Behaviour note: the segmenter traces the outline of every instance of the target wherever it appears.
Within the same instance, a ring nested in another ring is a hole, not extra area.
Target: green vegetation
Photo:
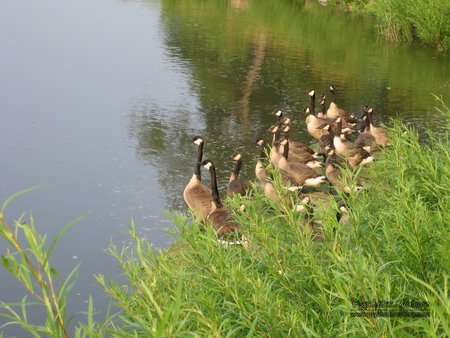
[[[184,215],[172,215],[178,239],[167,251],[156,253],[149,243],[137,235],[132,224],[131,231],[135,246],[121,249],[112,246],[111,253],[120,263],[128,281],[124,285],[100,275],[96,278],[121,311],[107,319],[103,325],[92,320],[92,303],[89,307],[87,323],[76,329],[76,336],[148,337],[153,336],[312,336],[316,337],[349,336],[415,336],[438,337],[449,336],[450,302],[448,292],[449,242],[450,206],[450,145],[448,133],[437,136],[430,133],[427,140],[421,140],[415,131],[394,121],[390,130],[391,146],[381,151],[376,160],[369,168],[364,168],[360,177],[367,189],[341,198],[345,199],[350,212],[347,223],[339,223],[336,218],[337,204],[333,201],[314,216],[323,224],[324,237],[321,241],[314,240],[303,224],[304,214],[288,211],[283,213],[257,190],[252,197],[236,197],[226,202],[231,209],[238,210],[242,202],[246,207],[245,212],[235,212],[249,238],[250,247],[247,251],[239,247],[218,245],[213,232]],[[58,292],[53,281],[59,278],[48,260],[56,239],[46,248],[45,239],[36,232],[31,217],[28,225],[21,219],[10,229],[3,218],[4,207],[0,216],[0,233],[13,249],[2,256],[2,264],[45,306],[48,318],[43,327],[26,322],[26,298],[18,305],[2,304],[1,314],[38,336],[43,333],[53,336],[64,336],[66,325],[64,309],[70,282],[62,282]],[[414,305],[408,308],[404,303],[411,301],[423,306],[422,312],[429,313],[426,317],[352,317],[351,313],[363,309],[363,304],[388,301],[406,311],[419,312]],[[19,231],[23,232],[27,245],[19,245]],[[443,121],[450,116],[450,109],[441,109]]]
[[[236,211],[242,202],[247,206],[245,212],[235,214],[250,236],[251,249],[246,251],[238,247],[227,248],[216,244],[213,233],[202,231],[200,225],[181,215],[172,218],[179,228],[177,244],[164,254],[155,254],[147,242],[133,234],[136,247],[113,252],[121,264],[130,282],[126,288],[102,277],[98,278],[123,311],[124,322],[115,326],[117,336],[152,335],[178,336],[189,335],[240,336],[251,335],[331,337],[341,335],[368,336],[447,336],[450,332],[448,325],[450,306],[448,295],[448,275],[449,258],[446,252],[449,246],[448,226],[450,217],[447,207],[450,197],[446,192],[450,186],[450,164],[448,134],[439,141],[431,135],[428,146],[419,145],[418,134],[396,122],[391,132],[392,147],[383,151],[365,175],[370,188],[348,198],[350,217],[348,226],[336,222],[336,204],[317,216],[324,224],[325,239],[321,242],[313,241],[302,225],[303,215],[295,213],[283,214],[262,195],[256,192],[251,201],[239,198],[229,201],[229,207]],[[355,300],[363,302],[388,301],[398,304],[408,300],[427,303],[430,316],[425,318],[358,318],[349,316],[357,307]]]
[[[377,19],[380,31],[388,40],[395,41],[411,41],[414,37],[429,45],[435,46],[439,51],[445,51],[450,49],[450,2],[446,0],[405,0],[401,1],[393,0],[344,0],[340,1],[334,1],[341,7],[353,12],[365,12],[373,14]]]
[[[1,257],[1,265],[7,269],[16,280],[21,283],[27,292],[45,308],[46,318],[44,325],[34,325],[27,322],[27,305],[30,305],[25,295],[20,304],[7,304],[0,302],[1,316],[5,317],[18,324],[38,338],[42,334],[57,337],[68,337],[67,330],[68,322],[66,314],[66,308],[67,298],[74,283],[77,268],[73,269],[65,280],[60,280],[56,271],[50,264],[49,260],[52,252],[58,240],[66,230],[77,221],[69,223],[63,227],[47,248],[46,243],[46,236],[41,236],[36,230],[33,217],[31,215],[27,224],[21,217],[14,224],[14,229],[9,226],[3,216],[7,206],[12,199],[23,192],[10,197],[4,204],[0,213],[0,238],[4,238],[10,247]],[[21,236],[25,240],[25,245],[21,243]],[[20,311],[14,309],[19,306]]]

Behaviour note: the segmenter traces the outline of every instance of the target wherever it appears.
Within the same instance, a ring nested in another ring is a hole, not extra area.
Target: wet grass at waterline
[[[184,214],[172,214],[178,240],[165,252],[156,253],[149,242],[137,235],[132,224],[131,233],[134,245],[126,248],[111,247],[111,253],[121,265],[128,282],[123,284],[102,276],[96,276],[121,312],[100,324],[93,322],[91,306],[87,322],[79,327],[75,335],[130,337],[165,336],[312,336],[319,337],[346,336],[419,336],[436,337],[449,336],[450,304],[448,294],[449,240],[450,206],[450,147],[448,134],[437,137],[431,134],[419,143],[419,135],[411,129],[395,122],[390,130],[390,146],[377,154],[375,162],[361,171],[361,178],[366,188],[357,193],[339,197],[345,200],[349,211],[346,222],[338,223],[336,216],[338,205],[332,198],[325,207],[319,207],[314,217],[323,224],[323,238],[319,241],[304,227],[302,214],[272,203],[256,188],[252,197],[235,197],[227,202],[228,207],[236,211],[236,216],[249,240],[249,250],[236,246],[217,245],[215,234]],[[31,254],[46,247],[41,242],[21,251]],[[15,271],[26,269],[26,261],[19,264]],[[2,237],[8,234],[2,217]],[[44,254],[44,267],[51,263]],[[286,193],[286,204],[294,197]],[[245,212],[238,211],[241,204],[245,204]],[[3,303],[1,313],[9,310]],[[49,306],[48,317],[54,314]],[[392,317],[385,315],[391,310]]]

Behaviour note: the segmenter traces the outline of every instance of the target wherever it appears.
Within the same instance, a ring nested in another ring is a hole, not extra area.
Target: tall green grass
[[[17,196],[28,191],[23,191],[12,196],[4,203],[0,212],[0,238],[3,238],[8,246],[1,258],[1,265],[20,283],[30,296],[34,298],[34,302],[30,302],[26,294],[18,304],[8,304],[0,301],[0,316],[9,319],[11,323],[15,323],[31,333],[35,337],[40,337],[42,333],[49,336],[68,337],[67,329],[69,321],[66,311],[67,298],[74,284],[76,277],[77,267],[64,279],[60,278],[57,272],[50,263],[51,254],[58,240],[77,220],[69,223],[62,228],[51,242],[47,246],[47,235],[42,236],[37,230],[32,215],[26,221],[23,215],[11,227],[4,218],[5,210],[11,200]],[[46,315],[46,321],[42,324],[28,323],[27,307],[35,302],[41,305]]]
[[[323,239],[318,241],[304,228],[304,214],[291,211],[287,203],[292,197],[286,196],[286,206],[273,205],[256,187],[251,197],[235,196],[226,203],[233,210],[251,244],[247,250],[237,246],[226,247],[218,244],[214,233],[185,214],[172,214],[177,240],[165,251],[156,252],[149,242],[135,233],[135,224],[131,224],[132,245],[124,248],[112,246],[110,250],[121,266],[128,281],[118,282],[101,275],[96,278],[120,310],[101,324],[93,322],[91,304],[87,322],[77,328],[75,336],[147,337],[262,336],[299,336],[322,337],[351,336],[408,336],[439,337],[449,336],[450,304],[448,290],[449,259],[450,189],[450,147],[448,134],[436,136],[430,133],[424,140],[412,129],[394,121],[390,133],[390,146],[380,152],[371,166],[360,171],[360,178],[366,188],[357,193],[339,197],[345,200],[349,210],[348,221],[340,224],[336,217],[338,203],[331,199],[326,206],[318,205],[315,219],[323,224]],[[405,310],[410,316],[353,316],[364,311],[376,311],[381,302],[390,302],[390,311]],[[30,249],[15,249],[21,255],[45,249],[45,241],[40,241],[36,247],[29,241]],[[14,271],[27,271],[26,259],[10,272],[19,279],[24,277]],[[63,325],[41,333],[56,332],[55,336],[63,336]],[[12,238],[3,220],[1,236]],[[48,254],[44,254],[43,268],[49,269]],[[441,109],[444,119],[450,117],[449,109]],[[55,313],[47,306],[48,315],[54,319]],[[426,317],[410,317],[419,312]],[[238,211],[241,204],[245,205],[245,211]],[[11,259],[12,252],[1,258]],[[26,318],[22,318],[22,325],[26,328]],[[43,238],[35,235],[28,238]],[[2,311],[10,309],[4,305]]]
[[[377,18],[379,30],[388,40],[395,41],[410,41],[415,37],[426,44],[434,46],[441,51],[445,51],[450,49],[450,2],[446,0],[376,0],[372,1],[366,0],[344,0],[342,1],[334,1],[341,7],[354,12],[368,12],[372,14]]]
[[[166,251],[156,254],[148,242],[137,236],[132,228],[134,247],[112,250],[128,278],[128,283],[122,285],[99,275],[98,280],[123,311],[110,328],[112,335],[121,337],[142,336],[311,336],[320,337],[343,336],[416,336],[439,337],[450,335],[449,324],[450,306],[448,294],[449,241],[450,161],[448,134],[438,139],[430,134],[425,146],[420,142],[418,133],[396,121],[390,131],[391,146],[381,152],[372,166],[362,175],[367,188],[355,195],[345,196],[350,213],[347,226],[336,220],[337,204],[333,201],[315,217],[323,223],[324,240],[315,242],[302,223],[304,215],[288,211],[284,214],[258,191],[251,197],[237,197],[227,202],[230,209],[237,210],[242,202],[247,210],[235,213],[250,241],[250,249],[217,245],[214,233],[183,215],[173,215],[178,241]],[[363,305],[391,301],[391,310],[402,310],[417,313],[418,308],[401,306],[409,302],[423,305],[422,311],[430,315],[423,317],[353,317],[351,313],[362,309]]]

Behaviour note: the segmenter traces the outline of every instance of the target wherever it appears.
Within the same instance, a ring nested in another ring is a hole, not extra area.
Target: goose
[[[333,125],[334,126],[333,135],[333,146],[336,150],[337,153],[344,156],[349,156],[350,152],[357,148],[353,143],[348,140],[342,132],[342,120],[339,116],[339,119],[338,117]]]
[[[328,153],[327,154],[327,159],[325,165],[326,168],[325,173],[327,179],[331,184],[332,185],[336,187],[337,189],[342,190],[342,182],[341,178],[342,174],[341,170],[338,166],[338,158],[336,154],[334,149],[329,149]]]
[[[363,112],[355,128],[358,133],[360,133],[364,132],[367,126],[367,113],[368,105],[364,106]]]
[[[373,113],[373,108],[368,108],[367,111],[367,115],[370,128],[370,133],[375,137],[375,141],[377,145],[385,146],[388,144],[388,140],[389,140],[387,131],[383,128],[374,126]]]
[[[328,133],[327,130],[322,128],[327,124],[332,122],[336,119],[320,118],[314,115],[315,97],[315,90],[311,90],[306,93],[310,96],[310,103],[308,107],[303,110],[307,115],[305,122],[307,126],[307,130],[311,136],[317,140],[322,136]]]
[[[346,226],[350,225],[350,220],[349,213],[348,209],[345,204],[340,204],[338,208],[338,210],[336,214],[336,218],[339,223]]]
[[[325,173],[328,181],[335,187],[342,192],[348,193],[361,190],[362,187],[361,184],[357,183],[356,186],[348,184],[347,185],[346,178],[342,176],[342,172],[339,166],[345,163],[345,159],[337,154],[335,153],[334,149],[329,149],[326,163],[326,171]]]
[[[282,154],[277,167],[286,171],[288,175],[292,177],[299,185],[312,186],[316,186],[322,183],[326,180],[325,176],[319,174],[312,169],[306,165],[302,163],[293,162],[288,162],[289,142],[286,138],[279,143],[283,147]]]
[[[337,106],[336,101],[335,89],[336,89],[334,85],[330,85],[330,91],[332,94],[330,105],[327,111],[326,116],[330,118],[334,118],[341,117],[344,122],[351,124],[356,124],[357,120],[353,114],[351,115],[349,114],[344,110]]]
[[[309,153],[315,157],[316,158],[318,157],[317,153],[306,144],[301,142],[293,141],[289,138],[290,144],[290,151],[305,151]],[[285,118],[283,121],[283,126],[281,126],[281,130],[285,135],[288,134],[289,136],[291,120],[290,118]]]
[[[346,139],[344,134],[341,133],[342,128],[340,116],[336,121],[336,131],[333,138],[333,145],[337,153],[344,156],[348,159],[350,165],[354,168],[359,165],[367,164],[373,161],[373,157],[366,150],[362,148],[357,146]]]
[[[319,221],[314,220],[314,211],[312,202],[310,197],[306,196],[301,200],[300,204],[296,205],[295,211],[303,214],[303,218],[301,224],[303,226],[304,226],[307,232],[312,233],[312,240],[323,240],[324,237],[323,232],[323,224]]]
[[[307,115],[305,122],[306,122],[307,130],[310,135],[315,139],[318,140],[324,135],[328,134],[327,130],[322,128],[329,122],[316,117],[313,113],[311,113],[310,107],[306,107],[304,111]]]
[[[280,124],[283,118],[283,114],[281,110],[275,110],[274,112],[273,110],[273,115],[275,115],[278,119],[278,121]]]
[[[364,149],[369,152],[374,145],[376,145],[376,140],[372,133],[371,134],[370,124],[368,121],[368,117],[364,114],[361,119],[362,122],[363,120],[364,125],[360,125],[357,127],[362,129],[362,131],[358,136],[354,143],[355,145]]]
[[[322,97],[320,103],[321,107],[321,111],[320,115],[327,118],[329,120],[334,120],[338,117],[341,117],[342,123],[342,133],[343,133],[347,136],[348,136],[355,132],[355,129],[356,123],[348,122],[349,121],[355,121],[357,120],[353,114],[350,115],[345,112],[341,114],[337,114],[337,116],[331,116],[326,114],[325,111],[325,95],[322,95]],[[343,111],[344,110],[339,110],[339,112]]]
[[[265,148],[266,146],[266,142],[261,138],[256,139],[256,143],[260,150],[257,163],[255,169],[255,174],[257,178],[260,182],[264,180],[268,177],[268,174],[265,168],[265,166],[264,162],[266,158]]]
[[[279,152],[279,142],[281,134],[281,130],[279,126],[277,125],[272,125],[269,130],[273,135],[272,138],[272,142],[270,152],[270,162],[275,168],[281,156]]]
[[[258,180],[259,184],[265,195],[269,199],[277,205],[280,206],[282,205],[282,200],[270,179],[270,176],[266,169],[265,162],[266,158],[266,154],[265,149],[266,143],[262,138],[258,138],[256,142],[260,150],[257,163],[255,169],[255,173]]]
[[[374,160],[373,156],[371,156],[369,152],[368,153],[365,149],[358,147],[356,147],[354,152],[352,152],[350,156],[347,157],[348,162],[353,169],[354,169],[358,166],[362,166],[370,163]]]
[[[298,145],[296,142],[292,148],[292,143],[289,139],[289,126],[285,126],[282,130],[284,134],[285,139],[289,140],[289,155],[289,159],[294,162],[299,162],[305,164],[311,168],[316,168],[323,167],[322,163],[318,161],[316,157],[309,152],[303,147]],[[294,146],[297,145],[297,147]]]
[[[188,207],[196,216],[199,221],[204,221],[207,217],[210,212],[211,208],[211,189],[202,184],[201,179],[200,164],[202,160],[204,142],[201,136],[195,136],[192,140],[193,143],[197,145],[197,160],[194,166],[194,171],[193,175],[183,191],[183,197]]]
[[[333,146],[337,153],[344,156],[350,155],[348,154],[355,149],[355,145],[345,138],[345,137],[342,133],[342,128],[341,119],[339,116],[336,120],[335,129],[333,139]]]
[[[219,240],[223,243],[225,242],[229,244],[241,244],[238,232],[241,228],[241,225],[233,219],[232,213],[224,207],[220,199],[217,183],[216,173],[214,164],[210,159],[206,159],[200,164],[210,172],[211,180],[211,194],[210,198],[211,210],[207,217],[218,236]],[[236,238],[236,233],[239,237]]]
[[[234,194],[239,194],[243,196],[245,195],[249,187],[248,182],[239,176],[240,171],[242,166],[242,158],[241,154],[237,153],[232,155],[231,159],[236,162],[235,166],[232,172],[229,180],[229,184],[227,190],[227,196],[231,196]]]
[[[325,150],[326,152],[327,148],[333,147],[333,142],[334,134],[332,129],[330,126],[330,124],[327,124],[319,128],[319,129],[323,129],[327,131],[327,133],[321,136],[318,141],[321,149],[322,154],[325,154],[326,156]]]
[[[315,157],[313,158],[319,159],[321,155],[315,151],[308,145],[304,143],[295,141],[290,140],[289,138],[290,146],[290,150],[296,151],[296,149],[308,152],[309,153]],[[283,119],[283,124],[281,127],[281,131],[286,134],[289,134],[291,125],[291,120],[288,116],[287,118]],[[287,130],[286,127],[290,127]]]
[[[259,182],[261,187],[264,191],[267,197],[268,197],[275,201],[280,202],[278,195],[274,187],[272,182],[270,180],[270,176],[266,169],[265,163],[266,157],[265,149],[266,143],[262,138],[258,138],[256,142],[260,150],[260,152],[257,163],[255,169],[255,174]],[[290,185],[290,190],[298,190],[300,185],[295,179],[288,174],[285,170],[278,168],[280,174],[284,184]]]
[[[325,101],[326,97],[325,94],[322,94],[320,101],[320,112],[316,115],[320,118],[325,118],[326,116],[326,105]]]

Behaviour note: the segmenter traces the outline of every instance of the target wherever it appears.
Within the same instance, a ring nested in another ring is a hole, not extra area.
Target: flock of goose
[[[324,94],[320,100],[320,111],[315,115],[315,90],[307,91],[310,102],[305,111],[307,132],[319,143],[319,151],[315,151],[308,145],[290,139],[291,119],[284,116],[280,110],[274,112],[277,121],[270,129],[272,140],[270,151],[266,150],[267,143],[263,138],[257,138],[256,143],[260,150],[255,172],[258,184],[266,196],[282,210],[286,208],[270,174],[271,170],[267,170],[268,165],[279,171],[284,186],[290,191],[297,192],[299,204],[288,206],[296,211],[305,213],[305,227],[320,237],[320,223],[312,220],[312,207],[310,195],[302,194],[306,186],[312,189],[326,183],[345,194],[362,189],[361,184],[351,185],[341,171],[345,167],[353,170],[374,161],[372,154],[377,148],[388,145],[388,134],[382,127],[375,127],[372,108],[365,106],[363,114],[359,119],[345,111],[336,104],[335,86],[330,85],[331,101],[327,110]],[[233,218],[233,212],[224,207],[219,195],[215,166],[212,160],[202,158],[204,142],[201,136],[195,136],[192,141],[197,147],[197,156],[194,168],[194,173],[184,190],[183,195],[185,202],[200,222],[209,222],[217,234],[219,242],[234,244],[242,244],[241,225]],[[236,163],[231,175],[226,195],[238,194],[245,195],[249,190],[248,182],[238,176],[243,162],[240,154],[235,154],[231,157]],[[205,186],[201,181],[201,166],[209,171],[211,178],[211,188]],[[340,211],[345,212],[345,206],[341,206]]]

